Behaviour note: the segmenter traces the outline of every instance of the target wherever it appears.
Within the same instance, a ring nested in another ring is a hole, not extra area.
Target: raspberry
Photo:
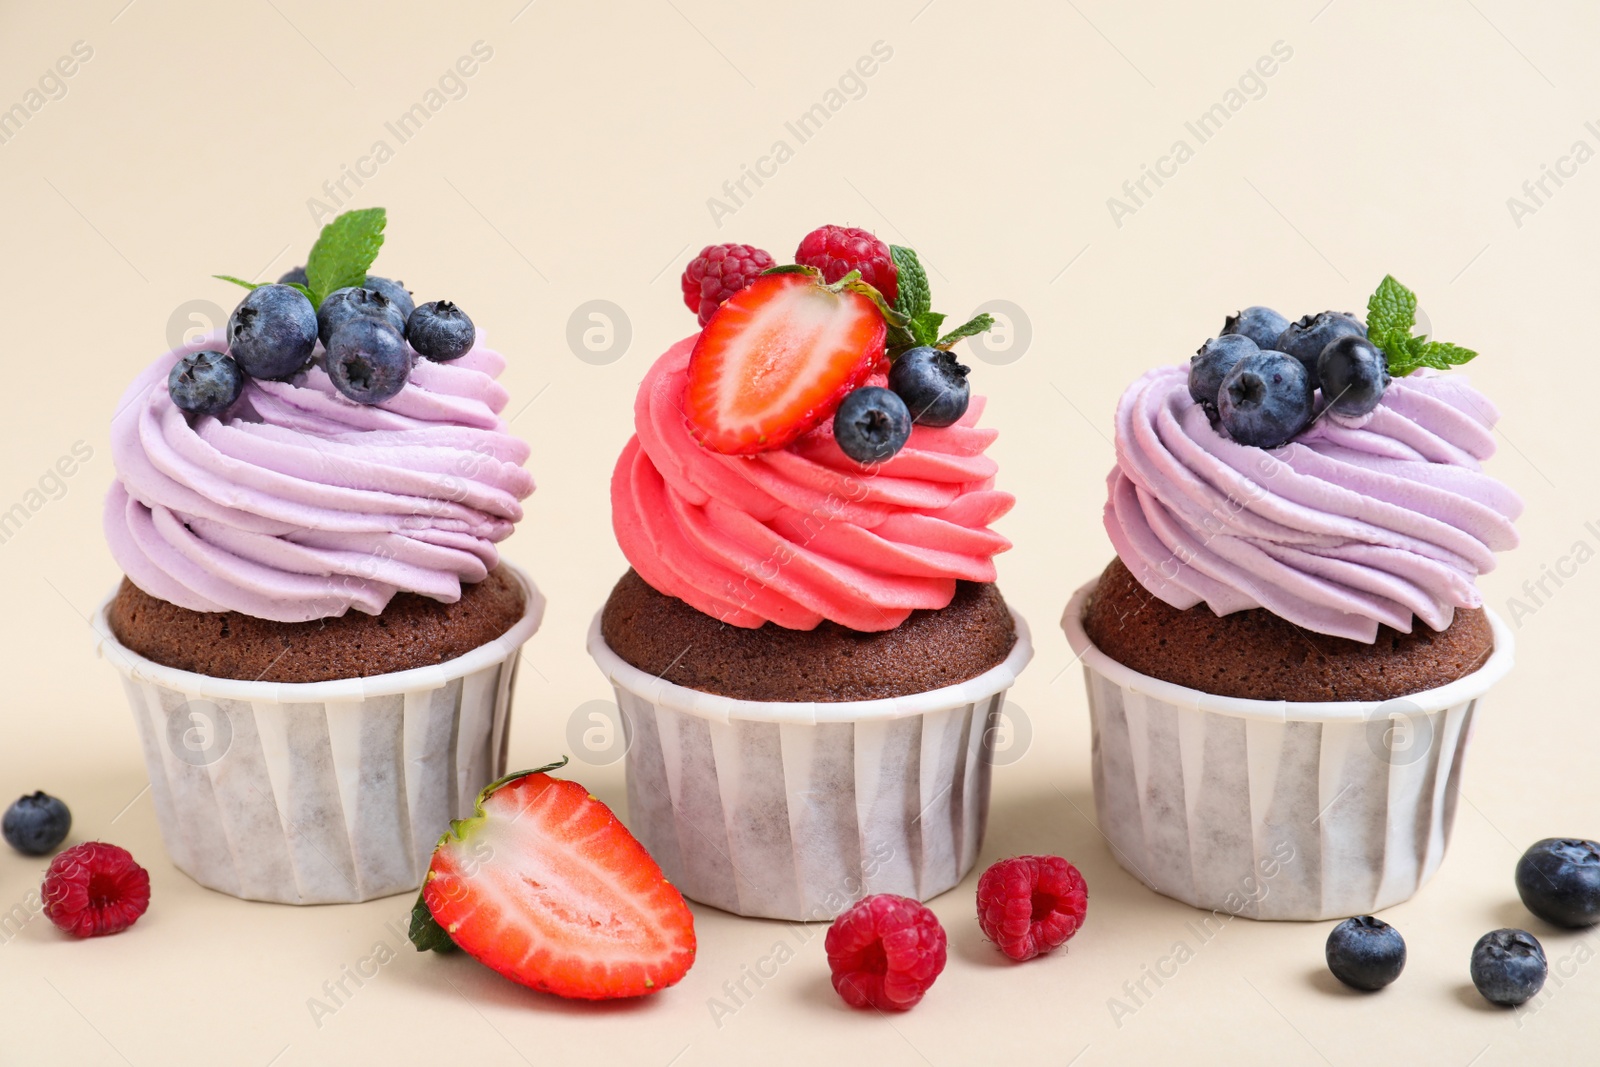
[[[978,882],[977,907],[979,923],[984,934],[1012,959],[1022,961],[1050,952],[1070,939],[1083,924],[1087,905],[1087,886],[1079,871],[1063,858],[1051,856],[1021,856],[996,862],[985,871]]]
[[[887,245],[868,231],[856,228],[827,225],[810,232],[801,242],[795,254],[795,262],[822,270],[826,282],[836,282],[851,270],[859,270],[864,281],[876,288],[892,306],[897,296],[897,268]]]
[[[686,305],[698,314],[699,325],[704,326],[723,301],[748,285],[765,270],[775,265],[772,256],[764,250],[749,245],[728,243],[707,246],[689,263],[682,276],[681,285]]]
[[[89,937],[118,933],[132,925],[148,909],[150,894],[149,875],[127,851],[117,846],[100,842],[87,842],[65,850],[55,857],[48,870],[42,887],[43,909],[47,917],[60,929],[76,937]]]
[[[865,898],[834,920],[826,936],[825,945],[835,991],[851,1006],[901,1011],[915,1006],[945,967],[947,936],[934,913],[915,900],[891,894],[881,894]]]

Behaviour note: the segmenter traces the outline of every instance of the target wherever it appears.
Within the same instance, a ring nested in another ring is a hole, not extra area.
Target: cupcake
[[[990,737],[1007,689],[1031,654],[1027,630],[996,589],[993,557],[1010,545],[989,527],[1011,508],[1013,497],[994,488],[996,465],[984,453],[996,432],[977,426],[983,409],[949,347],[989,326],[987,316],[942,334],[921,265],[910,249],[889,248],[865,231],[826,226],[804,239],[793,266],[774,267],[768,254],[744,245],[708,246],[684,273],[685,298],[704,329],[670,347],[647,372],[635,403],[635,433],[616,464],[611,490],[615,534],[630,566],[593,622],[588,649],[614,686],[629,734],[627,779],[631,827],[686,896],[737,914],[808,920],[830,919],[867,894],[887,891],[924,900],[954,886],[975,862],[987,815]]]
[[[510,534],[534,485],[522,465],[530,452],[499,417],[508,396],[495,380],[505,365],[458,308],[444,301],[416,306],[400,284],[367,274],[382,239],[383,209],[343,215],[324,230],[305,267],[251,291],[231,317],[227,332],[165,354],[139,375],[120,403],[110,432],[116,477],[104,505],[105,536],[125,577],[96,618],[102,654],[121,670],[137,724],[164,842],[174,863],[201,884],[242,898],[293,903],[357,901],[416,889],[438,837],[504,769],[507,722],[520,647],[537,628],[544,602],[528,578],[499,559],[496,544]]]
[[[1331,311],[1290,323],[1265,307],[1242,311],[1185,366],[1152,370],[1127,389],[1118,408],[1105,525],[1117,557],[1070,601],[1062,625],[1085,668],[1093,730],[1093,778],[1100,825],[1121,864],[1153,889],[1196,906],[1260,918],[1317,919],[1371,912],[1405,900],[1437,869],[1449,840],[1465,749],[1481,699],[1513,662],[1510,630],[1484,605],[1474,580],[1515,544],[1520,498],[1481,470],[1494,449],[1495,408],[1448,367],[1473,358],[1471,350],[1412,336],[1416,298],[1388,277],[1369,303],[1367,321]]]

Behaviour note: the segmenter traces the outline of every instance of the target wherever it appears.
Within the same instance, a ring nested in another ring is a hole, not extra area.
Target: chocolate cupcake
[[[970,396],[963,368],[929,331],[926,279],[910,250],[890,251],[874,239],[862,242],[853,268],[782,267],[718,297],[703,331],[672,346],[645,375],[635,407],[635,435],[622,452],[611,483],[614,529],[632,569],[619,581],[591,630],[589,649],[614,685],[629,726],[628,779],[632,827],[687,896],[741,914],[800,919],[830,919],[865,894],[885,891],[925,899],[955,885],[976,859],[987,810],[987,742],[1006,690],[1031,653],[1026,630],[996,589],[993,556],[1010,545],[989,527],[1013,505],[1012,496],[994,488],[995,464],[983,454],[995,432],[978,427],[983,399]],[[686,294],[701,296],[704,262],[686,272]]]
[[[510,534],[534,483],[522,466],[529,452],[498,416],[509,398],[495,380],[505,364],[460,314],[449,338],[430,337],[426,359],[404,341],[403,287],[366,275],[381,239],[384,212],[374,209],[343,216],[323,230],[302,283],[256,287],[235,312],[225,335],[203,339],[158,358],[129,388],[112,423],[115,475],[104,511],[106,537],[125,576],[96,619],[102,654],[121,670],[137,722],[164,842],[175,864],[206,886],[246,898],[293,903],[356,901],[416,889],[440,833],[471,810],[479,789],[502,773],[511,691],[520,647],[537,628],[544,602],[526,576],[499,561],[496,544]]]
[[[1511,666],[1511,633],[1483,604],[1474,579],[1515,543],[1520,499],[1481,470],[1493,450],[1496,411],[1459,376],[1436,371],[1475,353],[1409,336],[1416,298],[1388,277],[1369,307],[1368,322],[1329,312],[1293,323],[1276,338],[1238,334],[1239,325],[1283,321],[1262,307],[1229,320],[1223,337],[1206,342],[1190,365],[1154,370],[1130,386],[1119,404],[1105,524],[1118,558],[1071,600],[1062,624],[1085,665],[1094,735],[1094,782],[1101,825],[1119,862],[1152,888],[1189,903],[1262,918],[1311,919],[1374,912],[1410,897],[1441,862],[1451,829],[1460,764],[1482,696]]]

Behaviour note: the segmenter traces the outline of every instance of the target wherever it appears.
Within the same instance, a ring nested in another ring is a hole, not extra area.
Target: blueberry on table
[[[0,822],[0,833],[11,847],[26,855],[37,856],[48,854],[63,842],[69,833],[72,821],[70,811],[62,801],[41,791],[17,799],[6,811]]]
[[[408,318],[415,309],[415,303],[410,291],[406,289],[403,282],[399,282],[386,278],[368,274],[365,279],[364,288],[380,293],[398,309],[403,319]]]
[[[357,316],[339,326],[332,336],[325,357],[327,373],[335,386],[344,396],[360,404],[377,404],[393,397],[403,389],[409,377],[412,353],[400,335],[384,321],[364,316]]]
[[[356,318],[367,317],[379,319],[391,326],[396,332],[403,333],[406,325],[405,317],[391,300],[376,290],[356,287],[348,287],[336,290],[324,299],[316,315],[318,337],[326,348],[333,334],[341,325]]]
[[[1247,337],[1259,348],[1270,349],[1289,324],[1286,318],[1271,308],[1260,306],[1251,306],[1225,319],[1222,336],[1237,335]]]
[[[1355,336],[1366,337],[1366,326],[1349,313],[1325,311],[1312,316],[1308,315],[1287,326],[1270,347],[1296,358],[1305,367],[1313,389],[1318,388],[1317,363],[1322,351],[1331,342],[1342,336]]]
[[[1590,840],[1571,838],[1552,838],[1539,841],[1529,848],[1520,859],[1515,870],[1515,882],[1521,899],[1530,912],[1553,925],[1570,928],[1590,926],[1600,921],[1600,843]]]
[[[1326,961],[1332,974],[1347,986],[1369,992],[1384,988],[1398,978],[1406,963],[1406,946],[1403,938],[1394,927],[1372,916],[1358,916],[1341,922],[1331,931],[1325,946]]]
[[[859,463],[868,464],[886,461],[898,452],[909,438],[912,425],[910,412],[904,400],[890,389],[874,386],[867,386],[853,391],[847,395],[835,413],[833,428],[835,439],[846,455]]]
[[[1499,929],[1486,934],[1475,944],[1471,958],[1471,977],[1476,988],[1490,1003],[1510,1007],[1525,1003],[1540,992],[1548,973],[1547,959],[1541,944],[1528,932],[1515,929]]]
[[[229,353],[243,372],[255,378],[280,379],[289,377],[306,367],[317,340],[317,315],[309,300],[300,292],[286,285],[272,284],[253,289],[236,308],[226,325]]]
[[[1218,420],[1218,400],[1224,378],[1242,358],[1260,351],[1256,343],[1243,334],[1226,334],[1206,341],[1191,359],[1188,386],[1190,395],[1205,411],[1208,417],[1214,421]]]
[[[183,411],[197,415],[219,415],[234,403],[242,392],[245,378],[236,361],[228,355],[214,351],[201,351],[187,354],[174,364],[168,376],[168,390],[174,404]]]
[[[442,362],[457,359],[470,351],[476,340],[475,326],[469,316],[455,304],[447,300],[439,300],[420,305],[411,313],[406,325],[406,338],[418,353],[431,360]]]
[[[969,368],[959,363],[951,352],[928,346],[919,346],[902,353],[893,363],[888,376],[888,387],[905,402],[914,423],[934,427],[945,427],[955,424],[966,412],[970,402]]]
[[[1228,436],[1239,444],[1271,449],[1285,444],[1309,425],[1313,416],[1314,391],[1303,367],[1298,360],[1278,351],[1260,351],[1239,360],[1223,380],[1218,402],[1220,421]]]
[[[1346,335],[1335,339],[1324,348],[1317,361],[1317,372],[1324,403],[1334,414],[1355,417],[1367,415],[1375,409],[1381,401],[1390,379],[1387,357],[1363,336]]]

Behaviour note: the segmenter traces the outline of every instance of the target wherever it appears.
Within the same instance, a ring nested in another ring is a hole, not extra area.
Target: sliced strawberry
[[[829,287],[815,271],[799,267],[794,273],[767,274],[727,299],[706,324],[691,354],[684,407],[693,436],[705,447],[724,454],[749,454],[781,448],[831,416],[844,397],[870,377],[883,354],[887,327],[880,303],[853,279]]]
[[[516,982],[564,997],[597,1000],[652,994],[679,981],[694,962],[696,947],[692,913],[652,858],[607,807],[580,785],[533,770],[492,783],[478,796],[476,817],[454,822],[435,851],[420,900],[451,941],[481,962]],[[414,920],[412,938],[419,948],[444,947],[441,937],[419,939]]]

